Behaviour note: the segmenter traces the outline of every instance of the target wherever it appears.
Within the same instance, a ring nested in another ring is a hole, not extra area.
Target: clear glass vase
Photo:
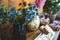
[[[19,24],[15,25],[17,24],[13,24],[13,40],[26,40],[26,29],[25,25],[21,24],[22,25]]]

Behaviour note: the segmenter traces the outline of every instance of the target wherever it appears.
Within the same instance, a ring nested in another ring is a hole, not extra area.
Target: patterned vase
[[[40,20],[38,16],[36,16],[36,20],[32,20],[31,22],[27,24],[27,29],[30,31],[34,31],[38,29],[40,24]]]

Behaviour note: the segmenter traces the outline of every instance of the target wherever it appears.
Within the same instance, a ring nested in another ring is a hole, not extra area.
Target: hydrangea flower
[[[34,10],[32,10],[32,14],[35,15],[37,15],[37,12]]]
[[[12,7],[9,12],[10,17],[11,16],[15,16],[15,11],[14,13],[15,9],[16,8]]]
[[[14,7],[12,7],[9,12],[9,18],[11,22],[15,22],[15,20],[16,12]]]
[[[32,10],[33,8],[34,7],[30,6],[29,9]]]
[[[31,15],[31,20],[36,20],[36,15]]]
[[[42,14],[40,14],[40,18],[46,17]]]
[[[38,13],[40,12],[37,7],[36,9],[35,7],[36,15],[40,15]]]
[[[11,16],[11,17],[15,16],[15,14],[12,10],[10,13],[9,11],[9,16]]]
[[[19,9],[17,12],[18,15],[22,15],[22,13]]]
[[[26,12],[26,14],[29,14],[27,15],[31,14],[31,10],[29,8]]]
[[[36,5],[34,4],[32,4],[33,9],[37,8],[36,7]]]
[[[33,4],[28,8],[31,10],[35,9],[37,7],[35,6],[37,5]]]
[[[39,11],[37,7],[36,6],[35,10],[37,13]]]
[[[31,21],[32,20],[36,20],[36,16],[38,15],[38,9],[35,4],[32,4],[27,10],[26,12],[28,16],[27,15],[26,20]]]
[[[25,19],[28,21],[32,20],[31,19],[31,18],[28,14]]]

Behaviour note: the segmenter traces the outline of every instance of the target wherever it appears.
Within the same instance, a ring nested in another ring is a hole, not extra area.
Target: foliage
[[[0,24],[5,23],[8,19],[8,14],[6,8],[7,7],[3,4],[1,5],[0,6]]]
[[[45,10],[50,13],[53,14],[55,14],[59,9],[60,11],[60,5],[58,5],[60,2],[59,0],[58,1],[54,0],[47,0],[45,6],[44,5],[44,10]]]

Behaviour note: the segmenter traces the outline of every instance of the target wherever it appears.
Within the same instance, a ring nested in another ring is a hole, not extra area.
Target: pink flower
[[[46,0],[36,0],[35,2],[37,6],[40,10],[41,7],[42,9],[45,4]]]

